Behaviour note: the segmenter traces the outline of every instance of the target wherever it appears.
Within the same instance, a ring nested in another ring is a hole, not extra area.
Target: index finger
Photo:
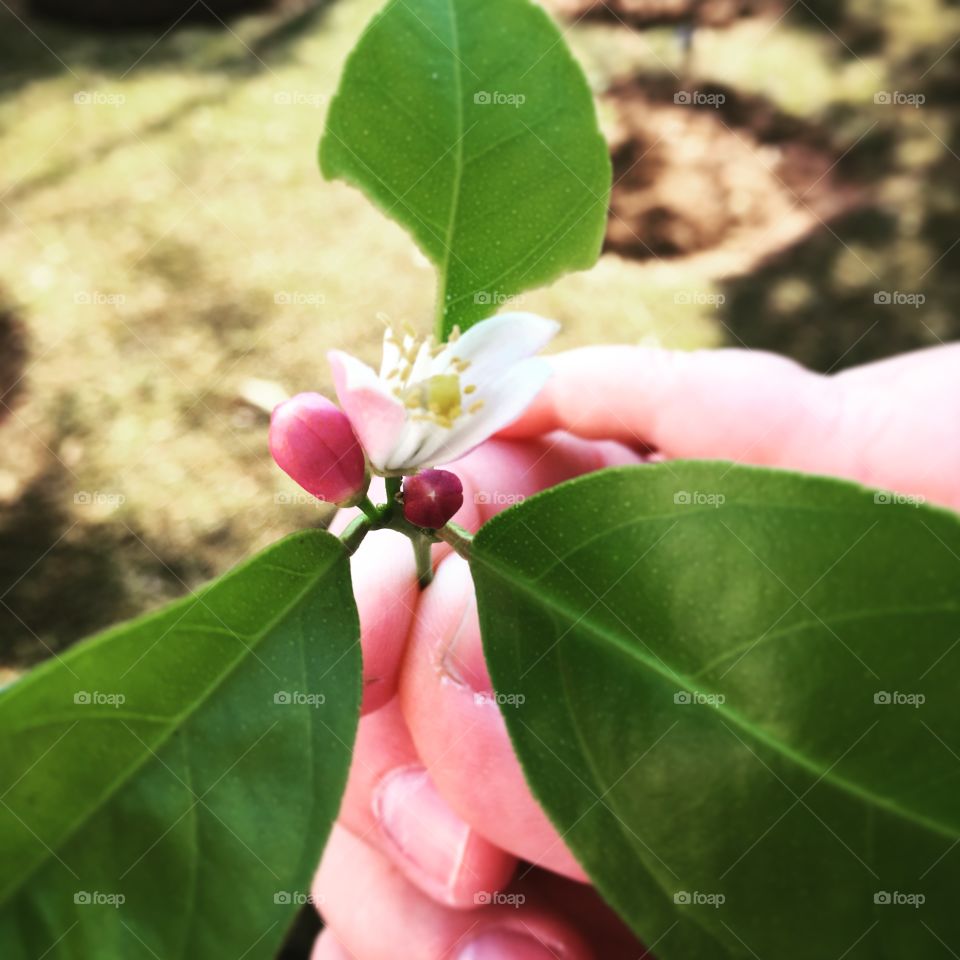
[[[794,448],[815,433],[833,393],[824,387],[829,381],[785,358],[765,352],[733,349],[688,352],[626,346],[599,346],[578,349],[550,357],[554,374],[523,416],[501,434],[507,437],[526,437],[562,428],[585,438],[617,440],[640,449],[654,449],[673,459],[685,457],[739,459],[770,465],[791,461]]]

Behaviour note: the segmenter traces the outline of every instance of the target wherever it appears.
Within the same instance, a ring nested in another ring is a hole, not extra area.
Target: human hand
[[[489,698],[469,571],[463,560],[436,547],[437,577],[420,596],[408,543],[391,533],[370,536],[353,563],[364,639],[367,715],[362,722],[349,788],[313,891],[331,928],[318,943],[316,957],[395,957],[399,940],[412,960],[460,957],[636,957],[641,950],[582,880],[579,869],[530,796],[510,747],[499,711]],[[916,353],[826,378],[772,355],[735,350],[681,354],[621,347],[586,348],[553,358],[556,375],[526,415],[507,432],[512,440],[494,440],[453,467],[465,482],[466,504],[457,520],[473,530],[510,499],[592,469],[629,459],[624,449],[605,444],[593,448],[557,429],[595,440],[610,438],[664,457],[720,458],[838,475],[959,507],[960,346]],[[538,866],[517,868],[518,858]],[[493,503],[474,503],[480,493]]]

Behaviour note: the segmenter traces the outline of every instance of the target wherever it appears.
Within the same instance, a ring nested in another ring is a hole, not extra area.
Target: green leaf
[[[309,531],[285,539],[191,597],[92,639],[44,665],[0,695],[0,934],[4,960],[111,960],[272,958],[316,866],[345,786],[359,709],[360,685],[359,631],[345,551],[336,537]]]
[[[524,697],[522,705],[502,710],[533,792],[607,899],[662,960],[947,958],[960,943],[956,891],[960,886],[960,589],[960,517],[836,480],[715,463],[676,462],[593,474],[547,492],[493,519],[474,539],[473,566],[486,653],[497,691]]]
[[[595,263],[603,237],[611,176],[607,149],[598,129],[591,94],[559,31],[543,10],[526,0],[392,0],[369,25],[346,63],[337,94],[330,105],[319,157],[324,175],[353,183],[409,232],[438,269],[437,333],[445,338],[456,324],[463,329],[493,314],[507,297]]]

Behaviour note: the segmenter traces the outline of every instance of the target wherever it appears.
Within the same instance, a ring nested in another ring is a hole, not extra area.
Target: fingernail
[[[423,766],[400,767],[386,775],[377,786],[373,798],[374,814],[391,848],[410,877],[432,896],[448,903],[459,904],[458,885],[472,834],[471,828],[452,811],[440,795]]]
[[[446,676],[473,691],[486,694],[493,689],[484,657],[475,597],[467,581],[470,592],[465,599],[462,616],[453,634],[434,653],[438,666]],[[467,563],[457,557],[445,561],[451,565]]]
[[[457,960],[558,960],[561,954],[542,942],[527,934],[506,930],[496,930],[483,933],[468,943],[457,956]]]

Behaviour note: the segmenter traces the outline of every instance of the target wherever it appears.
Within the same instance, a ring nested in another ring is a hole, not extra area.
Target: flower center
[[[419,395],[418,406],[427,411],[431,418],[443,426],[449,427],[462,414],[460,380],[458,374],[437,374],[417,385],[414,389]]]
[[[393,382],[393,392],[409,410],[411,419],[430,421],[438,426],[449,429],[464,414],[463,397],[475,392],[476,385],[461,386],[460,375],[468,369],[469,362],[455,356],[451,358],[442,372],[433,374],[418,381],[411,381],[415,366],[424,353],[433,361],[446,349],[447,344],[439,343],[432,336],[420,341],[409,332],[402,336],[388,326],[388,336],[397,346],[400,356],[398,365],[387,374],[387,380]],[[483,406],[483,401],[476,401],[467,408],[466,413],[473,414]],[[455,329],[449,343],[454,343],[459,337],[459,331]]]

